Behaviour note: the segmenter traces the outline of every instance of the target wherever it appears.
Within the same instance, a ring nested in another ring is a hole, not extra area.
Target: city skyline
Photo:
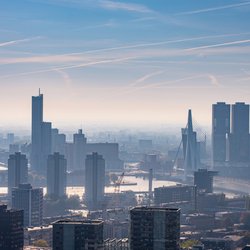
[[[90,1],[28,0],[2,3],[1,13],[0,66],[2,89],[1,108],[0,115],[4,125],[10,125],[30,127],[31,119],[30,106],[30,96],[37,94],[39,86],[45,97],[44,107],[45,119],[51,121],[58,127],[93,123],[126,125],[131,124],[185,124],[186,111],[191,108],[198,123],[211,126],[212,104],[221,101],[233,104],[237,101],[250,102],[248,86],[250,75],[248,53],[250,49],[250,34],[248,30],[250,1],[219,1],[200,2],[179,0],[174,2],[158,1],[156,5],[150,1],[120,1],[96,0]]]

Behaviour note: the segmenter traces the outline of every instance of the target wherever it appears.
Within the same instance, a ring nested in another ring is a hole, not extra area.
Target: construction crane
[[[120,187],[124,178],[125,172],[123,172],[119,177],[117,181],[115,182],[114,187],[114,193],[119,193],[120,191]]]
[[[122,183],[124,178],[125,172],[123,172],[119,177],[117,181],[114,184],[114,197],[113,202],[116,208],[117,207],[118,207],[120,203],[120,197],[119,195],[120,191],[120,187]]]

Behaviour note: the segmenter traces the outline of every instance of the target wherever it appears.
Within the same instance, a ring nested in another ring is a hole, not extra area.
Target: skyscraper
[[[23,248],[24,242],[23,221],[23,211],[21,210],[15,210],[13,209],[9,210],[7,209],[7,205],[0,205],[0,249],[3,250],[22,250]]]
[[[52,155],[49,155],[47,162],[47,194],[52,197],[56,198],[65,196],[66,194],[66,185],[67,185],[66,181],[67,175],[66,177],[67,171],[67,160],[64,158],[65,157],[57,152]]]
[[[41,188],[34,188],[29,184],[19,184],[19,186],[12,189],[12,208],[16,209],[20,209],[24,211],[24,225],[25,227],[36,226],[40,226],[42,225],[43,215],[43,189]]]
[[[179,249],[180,231],[180,209],[159,207],[134,207],[130,212],[130,250],[143,250],[145,249],[150,250],[175,250]]]
[[[102,156],[97,153],[92,153],[92,155],[87,155],[86,161],[85,166],[86,164],[85,177],[85,200],[87,204],[90,209],[97,209],[101,207],[104,200],[105,175],[105,161]]]
[[[250,154],[249,147],[249,105],[239,102],[232,105],[232,128],[231,133],[229,136],[229,160],[233,162],[248,162],[249,160],[249,152]]]
[[[103,222],[99,220],[74,221],[67,220],[60,220],[53,224],[53,250],[81,250],[83,249],[88,250],[94,250],[103,249]]]
[[[43,94],[41,94],[39,89],[39,95],[37,96],[32,96],[32,136],[31,161],[31,168],[36,171],[41,172],[42,166],[42,132],[43,112]]]
[[[14,187],[18,187],[20,183],[27,183],[28,181],[28,161],[25,155],[20,153],[21,152],[16,152],[16,153],[9,156],[8,163],[8,194],[10,197],[13,186]]]
[[[39,95],[37,96],[33,96],[32,99],[32,137],[31,160],[31,168],[35,171],[41,174],[45,174],[46,170],[46,161],[48,156],[51,152],[51,123],[47,122],[43,122],[43,94],[41,94],[39,89]]]
[[[73,169],[75,170],[79,169],[84,170],[85,161],[86,153],[86,144],[87,140],[85,136],[82,132],[82,129],[79,129],[78,132],[73,135]]]
[[[217,104],[213,104],[212,107],[212,152],[213,162],[225,162],[226,160],[226,137],[230,132],[230,105],[225,103],[226,102],[217,102]]]
[[[184,156],[184,167],[185,175],[189,174],[196,170],[198,167],[200,160],[199,148],[197,145],[197,137],[196,132],[193,131],[192,117],[192,113],[190,109],[188,112],[188,122],[186,128],[183,128],[182,131],[183,152]]]

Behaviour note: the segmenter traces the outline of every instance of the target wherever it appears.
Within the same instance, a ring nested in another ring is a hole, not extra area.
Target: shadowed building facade
[[[21,250],[23,249],[24,241],[23,220],[23,210],[7,209],[7,205],[0,205],[0,249],[3,250]]]
[[[23,210],[24,212],[24,225],[25,227],[36,226],[41,226],[43,222],[43,189],[41,188],[34,188],[29,184],[19,184],[19,186],[12,189],[12,208],[17,209]]]
[[[65,220],[60,220],[53,224],[53,249],[56,250],[99,250],[103,249],[103,222],[98,220],[75,221]]]
[[[226,146],[226,138],[227,136],[230,132],[230,105],[225,103],[226,102],[216,102],[218,103],[212,105],[212,152],[213,162],[225,162],[227,153]]]
[[[249,105],[239,102],[232,105],[232,126],[231,133],[229,136],[229,160],[232,162],[249,162],[249,152],[250,154],[249,147]]]
[[[130,210],[130,250],[143,250],[145,249],[150,250],[175,250],[179,249],[180,233],[180,209],[159,207],[136,207]]]

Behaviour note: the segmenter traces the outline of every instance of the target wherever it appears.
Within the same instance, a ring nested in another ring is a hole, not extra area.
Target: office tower
[[[66,181],[67,175],[66,177],[67,171],[67,162],[63,155],[62,155],[57,152],[52,155],[49,155],[47,163],[47,194],[53,198],[57,198],[62,197],[66,195],[66,188],[67,184]]]
[[[51,149],[52,147],[51,151],[52,153],[57,152],[58,152],[63,155],[67,154],[66,153],[66,138],[65,134],[59,134],[59,130],[55,128],[51,130],[51,144],[52,142]]]
[[[20,209],[24,211],[24,227],[36,226],[40,226],[42,225],[43,215],[43,189],[41,188],[34,188],[29,184],[19,184],[19,186],[12,189],[12,208],[16,209]]]
[[[51,123],[47,122],[43,122],[43,94],[41,94],[39,89],[39,95],[37,96],[33,96],[32,99],[32,136],[31,159],[31,166],[32,170],[33,170],[40,174],[45,174],[46,170],[46,161],[48,156],[51,152]]]
[[[130,210],[130,250],[142,250],[146,249],[149,250],[175,250],[179,249],[180,231],[180,209],[173,208],[155,207],[136,207]]]
[[[16,153],[9,156],[8,163],[8,194],[10,197],[13,186],[14,187],[18,187],[20,183],[27,183],[28,181],[28,161],[25,155],[20,153],[21,152],[16,152]]]
[[[226,138],[227,136],[230,132],[230,105],[225,103],[226,102],[217,102],[217,104],[213,104],[212,107],[212,152],[213,162],[225,162],[226,160]]]
[[[102,156],[97,153],[92,153],[92,155],[87,155],[85,166],[86,166],[85,177],[85,200],[87,204],[87,206],[91,209],[97,209],[101,207],[104,199],[105,176],[105,161]]]
[[[42,160],[42,132],[43,112],[43,94],[40,94],[40,89],[39,91],[39,95],[37,96],[32,96],[32,136],[31,161],[31,168],[36,171],[40,172],[42,168],[41,158]]]
[[[192,116],[191,110],[189,110],[188,113],[188,122],[186,128],[183,128],[182,131],[183,152],[184,156],[184,166],[185,176],[191,173],[196,170],[199,164],[200,160],[199,147],[198,149],[197,143],[197,139],[196,132],[193,131]]]
[[[60,220],[53,224],[53,250],[92,250],[103,249],[103,222],[98,220],[75,221],[65,220]]]
[[[214,171],[209,171],[206,169],[198,169],[198,171],[195,171],[194,174],[194,184],[197,188],[198,191],[203,191],[207,193],[213,193],[213,177],[218,173]]]
[[[86,154],[86,144],[87,140],[85,136],[82,132],[82,129],[79,129],[77,133],[73,135],[73,169],[76,170],[80,170],[78,169],[84,170],[84,166]]]
[[[22,250],[23,248],[24,242],[23,221],[23,211],[21,210],[7,209],[7,205],[0,205],[0,249],[3,250]]]
[[[229,136],[229,160],[233,162],[248,162],[249,160],[249,109],[249,105],[242,103],[239,102],[232,105],[232,126],[231,133]]]

